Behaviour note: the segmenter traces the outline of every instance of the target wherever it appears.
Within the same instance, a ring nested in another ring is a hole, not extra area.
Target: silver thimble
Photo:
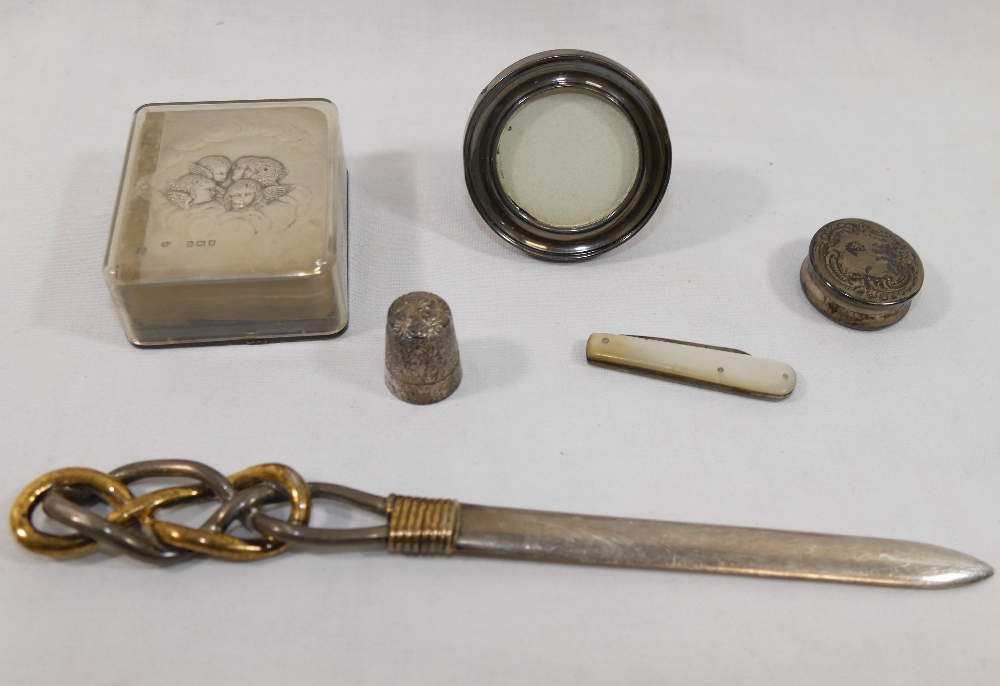
[[[412,292],[398,298],[389,306],[386,329],[385,378],[389,388],[398,399],[414,404],[431,404],[444,399],[453,393],[459,385],[462,375],[457,341],[451,311],[446,302],[438,296],[427,292]]]

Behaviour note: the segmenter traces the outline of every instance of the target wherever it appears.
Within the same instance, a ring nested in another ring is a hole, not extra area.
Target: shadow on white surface
[[[69,185],[62,189],[57,225],[50,230],[54,238],[45,278],[46,284],[36,317],[40,325],[119,346],[128,345],[102,277],[102,266],[122,163],[121,156],[95,153],[75,159],[70,166]]]
[[[425,149],[418,152],[421,167],[428,176],[425,201],[427,218],[426,226],[444,238],[463,247],[495,257],[513,260],[522,260],[527,256],[492,230],[479,213],[469,194],[465,181],[464,164],[461,149],[457,146],[453,148]]]
[[[762,215],[770,205],[770,191],[763,181],[751,171],[739,168],[714,166],[703,163],[688,165],[675,165],[671,172],[671,179],[661,204],[649,222],[632,239],[603,257],[610,262],[621,262],[656,254],[677,252],[716,241],[740,230],[752,222],[753,217]]]
[[[352,169],[352,177],[365,185],[365,195],[411,224],[420,225],[465,248],[492,256],[521,260],[526,256],[498,236],[478,213],[466,189],[461,151],[457,148],[430,148],[358,158]],[[670,184],[660,205],[648,224],[628,242],[596,260],[619,262],[665,252],[675,252],[715,241],[748,225],[754,217],[764,213],[770,205],[770,192],[762,180],[748,170],[700,164],[673,167]],[[367,210],[360,208],[354,217]]]
[[[801,264],[808,254],[810,239],[799,239],[782,245],[771,254],[768,263],[768,275],[772,288],[786,308],[806,319],[817,321],[829,321],[813,307],[802,291],[799,275]],[[951,297],[949,285],[940,272],[925,263],[925,280],[920,292],[913,301],[910,311],[892,328],[896,330],[920,330],[936,326],[946,317]],[[858,332],[866,335],[873,332]]]
[[[799,270],[803,260],[807,255],[810,242],[809,237],[785,243],[772,253],[768,261],[768,276],[772,289],[786,308],[806,319],[817,321],[826,319],[809,302],[802,290],[799,278]]]
[[[419,241],[420,226],[412,219],[416,198],[414,160],[410,153],[392,151],[350,160],[350,231],[349,238],[350,330],[357,334],[384,328],[387,308],[395,298],[407,292],[422,289]]]
[[[465,340],[459,337],[459,345],[463,376],[462,382],[456,392],[456,396],[464,397],[512,385],[527,374],[531,365],[529,353],[526,349],[513,341],[505,338],[476,338]]]
[[[921,290],[915,298],[910,309],[903,319],[893,327],[902,330],[921,330],[935,327],[946,318],[950,306],[951,296],[951,290],[947,280],[934,266],[924,263],[925,278]]]
[[[339,343],[334,351],[332,346],[318,346],[315,352],[316,363],[321,372],[335,378],[339,381],[379,394],[383,392],[389,393],[383,380],[384,350],[383,334],[371,331],[362,336],[358,336],[358,332],[350,328],[344,337],[333,343]]]

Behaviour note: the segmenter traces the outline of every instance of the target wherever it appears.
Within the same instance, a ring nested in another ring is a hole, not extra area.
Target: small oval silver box
[[[800,279],[805,295],[821,313],[836,322],[852,328],[870,330],[886,327],[900,320],[910,308],[913,299],[921,288],[924,274],[920,257],[907,242],[883,226],[867,220],[850,218],[837,220],[822,227],[812,238],[808,255],[800,268]]]

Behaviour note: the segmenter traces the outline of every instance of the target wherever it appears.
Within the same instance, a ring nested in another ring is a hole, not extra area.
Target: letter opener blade
[[[555,513],[468,505],[463,505],[454,554],[624,567],[729,574],[930,589],[954,587],[976,582],[992,575],[994,569],[976,558],[938,546],[900,540],[713,525]]]

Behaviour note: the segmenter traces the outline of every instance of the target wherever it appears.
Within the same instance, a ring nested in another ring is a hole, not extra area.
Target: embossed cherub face
[[[225,194],[224,203],[227,209],[232,209],[241,210],[259,203],[262,199],[262,190],[260,185],[252,180],[244,179],[234,183]]]
[[[212,201],[215,197],[213,192],[215,187],[214,183],[202,183],[194,190],[192,204],[199,204]]]
[[[189,209],[191,206],[217,200],[218,187],[213,180],[197,174],[189,174],[182,177],[172,184],[165,190],[165,194],[171,203],[183,209]]]
[[[196,163],[190,166],[190,172],[202,175],[211,179],[216,183],[223,184],[229,179],[229,174],[233,167],[232,163],[227,157],[221,156],[209,156],[203,158]]]
[[[866,236],[859,236],[846,244],[841,259],[845,272],[858,274],[863,273],[875,278],[881,278],[887,276],[889,272],[889,264],[884,245],[878,241]]]
[[[277,160],[264,157],[244,157],[237,160],[233,175],[234,180],[247,179],[255,180],[264,186],[277,184],[287,173],[287,169]]]

